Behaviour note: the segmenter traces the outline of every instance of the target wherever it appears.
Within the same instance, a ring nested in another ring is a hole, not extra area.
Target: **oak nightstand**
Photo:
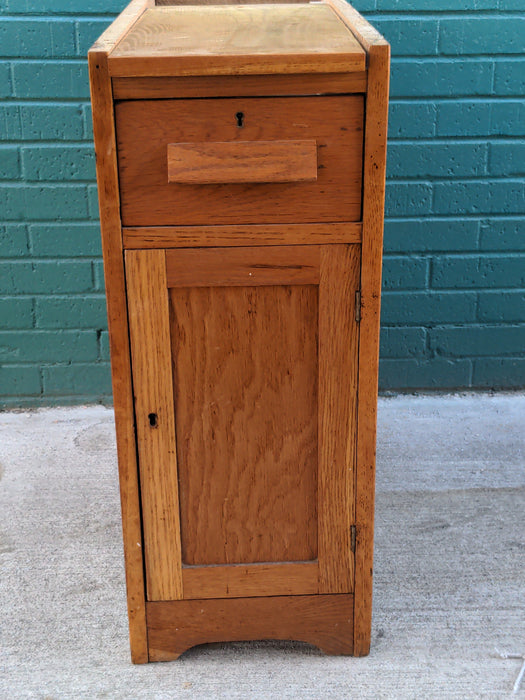
[[[132,655],[133,662],[174,659],[192,645],[206,642],[268,638],[309,641],[331,654],[367,654],[370,642],[376,406],[389,60],[389,44],[344,0],[304,4],[194,5],[134,0],[90,50],[89,60],[113,378]]]

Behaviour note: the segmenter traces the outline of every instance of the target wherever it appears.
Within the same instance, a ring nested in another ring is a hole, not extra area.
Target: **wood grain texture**
[[[347,73],[263,75],[243,76],[176,76],[136,78],[112,78],[114,98],[119,100],[132,99],[191,98],[218,97],[304,96],[366,93],[367,79],[366,71]]]
[[[378,371],[380,306],[386,151],[390,57],[390,47],[381,34],[344,0],[327,0],[333,9],[344,21],[367,52],[368,74],[364,159],[363,232],[361,280],[362,310],[359,362],[359,388],[356,487],[355,614],[354,619],[355,655],[360,656],[369,654],[372,607],[373,540]]]
[[[187,7],[160,11],[169,26],[159,31],[140,18],[154,0],[134,0],[96,44],[89,57],[113,374],[132,660],[139,662],[150,660],[174,658],[195,643],[233,639],[305,639],[333,653],[367,654],[370,646],[376,413],[389,47],[379,33],[343,0],[292,6],[243,8]],[[318,181],[278,184],[167,184],[167,151],[170,142],[316,140],[319,145]],[[127,251],[130,327],[135,377],[137,432],[141,469],[148,593],[156,602],[145,603],[141,524],[122,242],[126,247],[151,249]],[[188,504],[181,538],[177,452],[191,457],[181,483]],[[188,37],[169,45],[163,40],[181,28],[180,18],[199,17]],[[192,41],[207,38],[219,48],[212,58],[187,51]],[[359,245],[362,237],[360,341],[353,296],[359,285]],[[188,534],[190,560],[207,564],[182,567],[182,540]],[[121,229],[114,123],[117,129],[123,223]],[[221,478],[207,478],[206,453]],[[286,244],[294,251],[295,262],[275,250]],[[219,546],[206,522],[219,522]],[[225,17],[224,28],[202,17]],[[252,40],[252,50],[242,52],[243,36]],[[236,112],[245,113],[244,127],[236,127]],[[349,530],[356,526],[355,561]],[[291,28],[301,12],[311,20]],[[141,101],[118,103],[113,115],[112,98]],[[149,426],[148,413],[156,413],[157,427]],[[245,31],[258,15],[257,32]],[[366,89],[366,133],[363,139],[365,95]],[[175,253],[191,255],[173,263]],[[118,56],[124,46],[130,47],[129,55]],[[175,443],[175,427],[184,437]],[[202,498],[203,483],[211,497]],[[160,245],[173,250],[151,250]]]
[[[155,6],[161,7],[176,6],[182,6],[195,4],[193,0],[155,0]],[[245,4],[245,0],[200,0],[199,5],[240,5]],[[250,4],[265,4],[272,3],[281,4],[283,0],[252,0]],[[304,3],[306,0],[287,0],[288,3],[292,2],[295,3]]]
[[[190,647],[201,643],[267,639],[304,641],[316,645],[328,654],[348,655],[352,653],[353,595],[323,595],[319,596],[290,596],[209,600],[194,600],[147,604],[147,614],[150,661],[163,661],[176,659]]]
[[[183,567],[183,579],[184,599],[236,598],[243,597],[316,594],[318,590],[318,565],[316,561],[310,562],[265,564],[251,565]]]
[[[367,105],[364,170],[363,234],[361,276],[361,306],[359,369],[359,416],[357,436],[356,512],[355,639],[355,655],[364,655],[369,653],[372,606],[373,539],[377,406],[382,251],[384,210],[390,49],[387,43],[378,42],[370,47],[370,75]]]
[[[206,287],[280,285],[306,285],[317,284],[319,280],[319,246],[295,246],[290,248],[275,246],[276,247],[222,248],[168,250],[166,254],[168,287],[183,287],[202,286]]]
[[[181,554],[173,387],[171,368],[169,314],[164,250],[126,251],[126,272],[136,418],[137,439],[140,469],[145,561],[148,600],[166,600],[182,598]],[[150,425],[149,414],[155,415],[155,426]]]
[[[111,53],[109,63],[111,76],[154,76],[289,73],[305,72],[309,73],[362,71],[365,67],[365,53],[350,31],[328,5],[321,3],[254,5],[229,6],[207,5],[149,9]]]
[[[387,43],[380,33],[356,10],[345,0],[326,0],[327,3],[333,10],[343,21],[367,53],[369,52],[372,46],[387,45]]]
[[[123,229],[123,244],[126,249],[205,247],[223,246],[227,247],[250,246],[313,245],[336,243],[360,243],[362,226],[360,222],[342,222],[344,223],[268,225],[180,227],[140,227]]]
[[[314,560],[317,554],[317,289],[314,285],[288,286],[286,269],[281,272],[280,286],[260,287],[201,287],[170,290],[172,337],[178,452],[183,563],[191,565],[299,561]],[[289,254],[289,262],[294,260],[293,248]]]
[[[292,182],[303,181],[312,181],[317,179],[317,145],[315,140],[275,141],[247,141],[186,143],[168,144],[168,182],[192,184]]]
[[[125,37],[146,10],[155,6],[155,0],[131,0],[131,1],[95,42],[89,52],[102,52],[105,54],[107,78],[109,78],[108,56],[118,42]]]
[[[146,629],[142,552],[142,539],[134,422],[134,412],[131,375],[124,271],[119,210],[119,198],[113,106],[105,47],[114,35],[103,35],[107,38],[96,43],[98,47],[89,52],[89,68],[95,147],[97,162],[97,176],[106,294],[115,417],[124,548],[131,656],[134,663],[144,663],[148,661]]]
[[[361,185],[363,134],[363,96],[329,96],[305,98],[235,98],[192,101],[183,100],[124,101],[116,104],[116,111],[122,219],[124,226],[290,223],[333,221],[359,221],[361,217]],[[314,182],[251,184],[181,185],[167,182],[166,144],[181,142],[275,140],[316,140],[318,145],[318,179]],[[243,128],[238,128],[235,115],[240,111],[245,115]]]
[[[351,550],[351,526],[354,522],[354,507],[355,449],[357,410],[357,375],[358,329],[355,317],[355,293],[359,285],[360,250],[358,246],[333,245],[321,247],[321,274],[319,296],[319,487],[318,494],[319,532],[319,589],[321,593],[345,593],[353,590],[354,556]]]

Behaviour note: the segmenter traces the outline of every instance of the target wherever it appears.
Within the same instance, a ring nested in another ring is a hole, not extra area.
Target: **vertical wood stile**
[[[372,592],[376,439],[381,287],[386,155],[389,71],[390,47],[385,42],[370,47],[369,60],[369,76],[365,132],[363,222],[363,232],[361,278],[361,297],[362,309],[359,364],[359,418],[357,432],[356,518],[356,561],[354,625],[355,655],[369,654],[372,607]]]
[[[148,657],[142,551],[142,539],[131,374],[120,213],[120,207],[112,88],[108,65],[108,55],[116,42],[130,29],[147,7],[153,6],[155,0],[133,0],[123,13],[110,25],[89,51],[88,57],[98,190],[110,348],[112,363],[112,384],[115,416],[124,548],[131,656],[134,663],[147,663]]]
[[[354,492],[355,440],[357,397],[357,365],[358,329],[355,317],[355,293],[358,284],[359,264],[359,246],[330,245],[321,247],[319,299],[319,484],[318,488],[319,538],[319,593],[347,593],[353,591],[354,567],[354,556],[351,550],[351,526],[354,521]]]
[[[334,10],[348,26],[368,54],[368,83],[366,99],[363,183],[363,217],[361,279],[361,297],[362,313],[360,327],[358,425],[357,432],[356,509],[356,537],[354,603],[354,655],[361,656],[369,653],[372,606],[372,588],[376,439],[381,282],[384,211],[390,56],[390,46],[374,27],[344,0],[327,0]]]
[[[372,606],[372,592],[375,474],[377,409],[382,253],[384,210],[390,48],[385,42],[370,47],[369,60],[369,74],[365,130],[363,219],[363,232],[361,278],[361,299],[362,309],[360,337],[359,374],[359,416],[357,434],[356,517],[356,562],[354,628],[354,655],[365,655],[369,653]]]
[[[165,250],[126,251],[126,260],[129,320],[136,410],[136,423],[140,471],[144,536],[144,551],[148,600],[176,600],[182,598],[182,569],[173,384],[170,346],[169,307],[165,255]]]
[[[94,134],[96,142],[98,190],[105,275],[106,296],[112,368],[112,380],[115,416],[124,547],[131,654],[134,663],[144,663],[148,661],[141,539],[141,529],[133,406],[123,259],[122,255],[118,184],[111,84],[107,69],[107,56],[104,51],[92,50],[89,55],[89,63]]]

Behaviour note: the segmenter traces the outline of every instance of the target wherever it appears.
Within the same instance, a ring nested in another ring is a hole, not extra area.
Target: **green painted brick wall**
[[[525,176],[525,7],[524,0],[355,0],[355,5],[383,32],[393,47],[385,240],[380,383],[383,390],[469,388],[508,388],[525,386]],[[108,340],[105,311],[86,58],[87,48],[125,5],[127,0],[0,0],[0,393],[3,406],[111,400]]]

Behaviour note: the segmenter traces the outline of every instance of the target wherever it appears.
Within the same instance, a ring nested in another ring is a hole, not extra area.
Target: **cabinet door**
[[[353,558],[350,529],[354,521],[354,480],[358,336],[354,310],[359,268],[359,247],[355,245],[304,246],[126,251],[126,268],[144,535],[144,551],[148,600],[351,592],[353,588]]]

